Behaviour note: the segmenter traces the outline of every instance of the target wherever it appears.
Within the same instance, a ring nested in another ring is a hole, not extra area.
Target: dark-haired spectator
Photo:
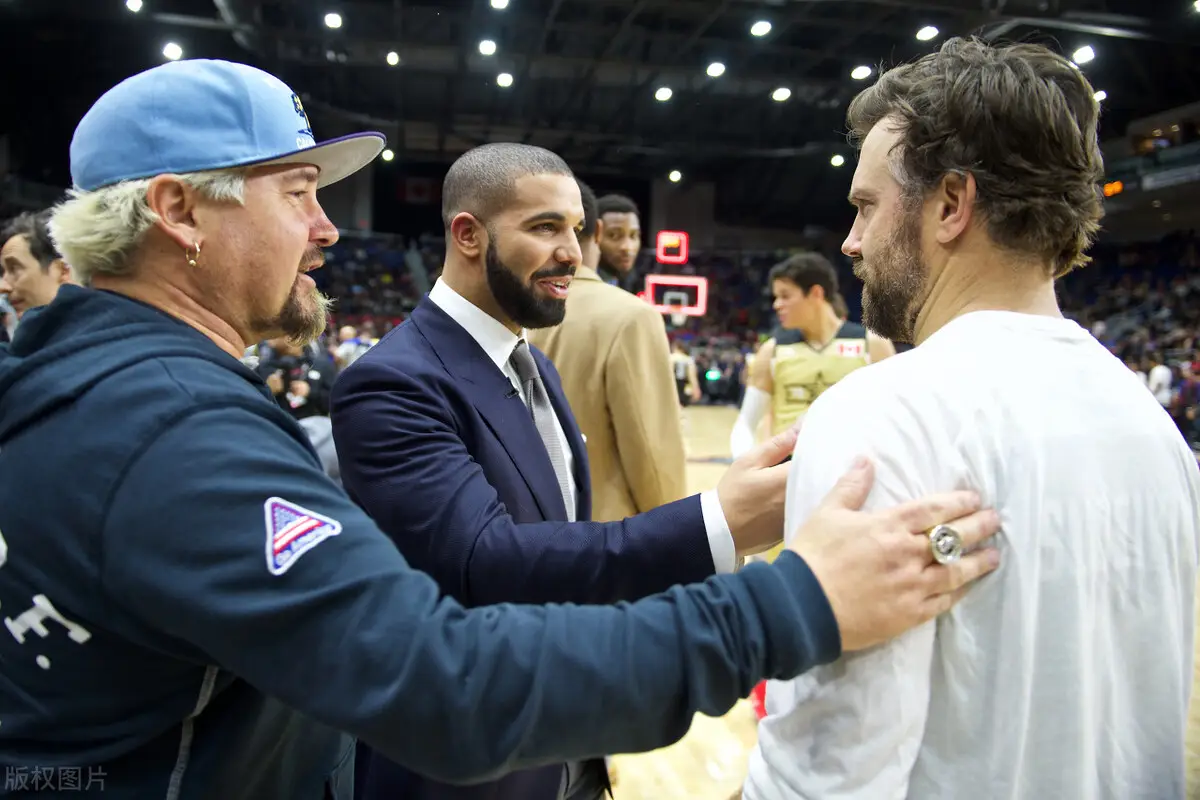
[[[18,318],[30,309],[50,304],[61,285],[68,283],[77,283],[71,269],[55,247],[47,228],[48,212],[24,213],[10,220],[0,233],[0,294],[5,297]]]

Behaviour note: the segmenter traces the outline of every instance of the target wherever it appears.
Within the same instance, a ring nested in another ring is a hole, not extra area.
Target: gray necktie
[[[569,521],[575,521],[575,505],[570,487],[564,450],[555,425],[555,413],[551,405],[536,363],[525,340],[520,340],[514,349],[510,361],[520,381],[522,394],[548,454],[557,478]]]

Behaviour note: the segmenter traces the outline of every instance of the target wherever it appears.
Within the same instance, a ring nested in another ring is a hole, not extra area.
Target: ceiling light
[[[502,10],[508,7],[509,0],[490,0],[491,7],[498,10]]]
[[[486,39],[481,41],[480,42],[478,48],[480,53],[485,56],[490,56],[496,53],[497,47],[496,42]]]
[[[324,22],[327,27],[333,29],[342,28],[343,20],[340,14],[336,13],[327,13],[324,18]]]
[[[664,86],[658,88],[655,93],[655,99],[661,102],[665,102],[671,99],[673,92],[671,88]]]
[[[917,31],[916,38],[921,41],[928,41],[934,39],[939,34],[939,30],[933,26],[926,26]]]
[[[873,71],[870,66],[862,65],[854,68],[851,73],[851,77],[856,80],[864,80],[869,77],[870,77]]]
[[[396,66],[400,63],[400,58],[397,52],[393,51],[387,52],[386,60],[389,66]]]
[[[497,85],[503,88],[506,88],[512,85],[513,81],[513,77],[510,73],[502,72],[497,77],[496,81]]]
[[[1083,46],[1075,51],[1072,57],[1072,61],[1077,64],[1081,65],[1089,62],[1093,60],[1095,56],[1094,50],[1089,46]]]
[[[835,167],[841,167],[846,162],[843,156],[839,154],[834,154],[830,160],[830,164]]]
[[[772,25],[769,21],[763,20],[758,20],[750,27],[750,32],[752,36],[761,37],[767,35],[772,29]],[[1196,1],[1200,4],[1200,0]]]
[[[668,176],[669,181],[674,183],[678,183],[682,178],[682,173],[678,170],[672,170]]]
[[[182,57],[183,53],[181,46],[173,42],[169,42],[164,47],[162,52],[164,57],[172,61],[178,60]]]
[[[709,64],[706,71],[709,76],[714,78],[719,77],[725,73],[725,65],[720,62],[714,62]]]
[[[791,95],[791,90],[786,87],[780,87],[775,89],[771,96],[777,102],[783,102],[789,99]]]
[[[1200,12],[1200,0],[1195,0],[1194,5],[1193,3],[1194,9],[1198,12]]]
[[[1094,99],[1098,102],[1103,102],[1107,97],[1107,92],[1104,90],[1099,90],[1094,93]],[[1196,1],[1200,2],[1200,0]]]
[[[395,158],[394,152],[390,149],[384,149],[381,154],[382,159],[386,162],[390,162]]]
[[[128,10],[135,13],[139,12],[142,8],[143,4],[142,0],[126,0],[125,4]]]

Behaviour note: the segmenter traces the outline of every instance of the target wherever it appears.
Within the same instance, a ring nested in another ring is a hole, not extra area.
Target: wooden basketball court
[[[698,715],[687,735],[675,745],[647,754],[617,756],[614,760],[617,782],[614,788],[615,800],[727,800],[739,789],[744,778],[749,754],[754,745],[756,721],[748,702],[742,701],[726,716],[716,719]],[[729,458],[729,436],[736,414],[736,409],[724,407],[693,407],[685,410],[685,431],[689,456],[688,477],[690,491],[697,492],[713,488],[726,468],[720,461]],[[1188,743],[1188,797],[1200,800],[1200,705],[1193,703],[1191,708]],[[1193,696],[1200,690],[1199,680],[1194,682]],[[1196,663],[1200,667],[1200,650],[1198,646]]]

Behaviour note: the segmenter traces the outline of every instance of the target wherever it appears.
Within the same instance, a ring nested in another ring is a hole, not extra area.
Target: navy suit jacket
[[[552,363],[539,351],[531,347],[550,399],[572,448],[578,500],[575,523],[566,522],[566,511],[551,464],[528,409],[508,379],[462,326],[426,298],[406,321],[344,371],[335,384],[332,400],[333,431],[345,488],[392,539],[411,565],[433,575],[444,593],[471,607],[505,602],[604,604],[647,597],[676,585],[701,581],[713,574],[714,567],[698,495],[620,521],[605,523],[590,522],[590,484],[585,447]],[[489,784],[463,788],[437,784],[365,753],[366,784],[362,797],[375,800],[556,800],[562,775],[561,765],[516,773]]]

